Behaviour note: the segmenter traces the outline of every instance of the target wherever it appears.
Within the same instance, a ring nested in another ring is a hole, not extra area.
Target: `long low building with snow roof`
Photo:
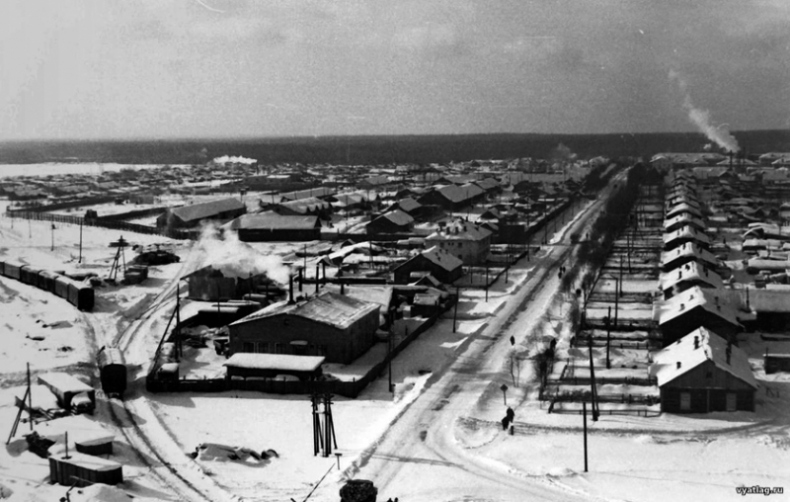
[[[758,386],[751,369],[747,356],[743,351],[712,331],[702,327],[693,331],[653,355],[653,363],[650,368],[651,375],[656,377],[661,395],[661,408],[663,412],[678,413],[704,413],[718,411],[755,411],[755,392]]]
[[[713,253],[697,245],[693,242],[687,242],[670,250],[661,253],[661,266],[663,271],[669,271],[687,263],[696,262],[712,269],[716,269],[721,266],[720,262]]]
[[[728,339],[734,341],[737,333],[743,329],[738,319],[736,307],[728,299],[728,295],[722,291],[705,289],[695,286],[653,306],[654,313],[662,332],[664,345],[668,345],[701,326],[711,330]]]
[[[375,333],[380,325],[379,304],[362,301],[349,296],[332,292],[324,292],[298,303],[280,302],[253,313],[229,325],[228,356],[240,353],[265,353],[299,355],[324,356],[327,362],[349,364],[369,350],[375,342]]]
[[[659,280],[659,286],[664,295],[664,299],[668,299],[677,294],[694,286],[712,289],[724,289],[724,284],[720,276],[714,271],[703,265],[696,262],[690,262],[662,274]]]

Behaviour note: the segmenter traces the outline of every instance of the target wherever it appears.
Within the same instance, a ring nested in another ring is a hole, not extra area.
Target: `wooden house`
[[[755,392],[758,386],[753,374],[746,354],[740,349],[714,332],[705,328],[698,328],[663,349],[654,355],[650,371],[657,379],[661,397],[661,408],[663,412],[676,413],[705,413],[719,411],[755,411]]]

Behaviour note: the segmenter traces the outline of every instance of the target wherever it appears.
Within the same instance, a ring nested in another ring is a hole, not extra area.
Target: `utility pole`
[[[452,332],[456,334],[457,314],[458,304],[460,300],[460,288],[456,286],[456,301],[454,307],[453,324],[453,328]]]
[[[485,300],[487,303],[488,299],[489,281],[489,266],[487,261],[486,264],[486,273],[485,280],[486,284],[485,291]]]
[[[588,472],[588,459],[587,436],[587,412],[586,401],[583,401],[583,434],[584,456],[584,472]]]
[[[591,389],[592,409],[593,421],[597,421],[598,418],[596,410],[596,388],[595,379],[594,364],[593,355],[592,332],[588,336],[589,359],[591,382]]]
[[[80,220],[80,230],[79,251],[79,258],[78,263],[81,263],[82,255],[83,232],[83,220]]]
[[[611,369],[610,354],[610,346],[611,324],[611,305],[608,308],[608,314],[606,319],[607,335],[607,342],[606,361],[607,369]]]

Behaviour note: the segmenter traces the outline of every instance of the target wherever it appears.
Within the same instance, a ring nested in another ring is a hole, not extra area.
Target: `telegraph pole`
[[[78,263],[81,263],[82,255],[83,232],[83,221],[81,218],[80,223],[80,230],[79,251],[79,258]]]
[[[460,300],[460,291],[459,287],[456,287],[456,301],[454,307],[453,324],[453,328],[452,333],[456,333],[457,314],[458,304]]]
[[[586,401],[583,401],[583,434],[584,456],[584,472],[588,472],[588,459],[587,436],[587,412]]]

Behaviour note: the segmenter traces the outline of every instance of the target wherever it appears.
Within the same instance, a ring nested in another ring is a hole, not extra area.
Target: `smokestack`
[[[293,275],[289,275],[289,299],[288,303],[290,304],[294,304],[295,303],[294,296],[294,292]]]
[[[299,290],[300,294],[303,290],[304,274],[304,269],[302,268],[303,269],[299,269]]]
[[[345,282],[341,282],[341,289],[340,291],[341,295],[345,295]]]
[[[729,366],[731,359],[732,345],[732,341],[728,341],[728,343],[725,354],[726,354],[726,362]]]
[[[319,290],[319,266],[317,262],[315,270],[315,291],[316,295],[318,294]]]

